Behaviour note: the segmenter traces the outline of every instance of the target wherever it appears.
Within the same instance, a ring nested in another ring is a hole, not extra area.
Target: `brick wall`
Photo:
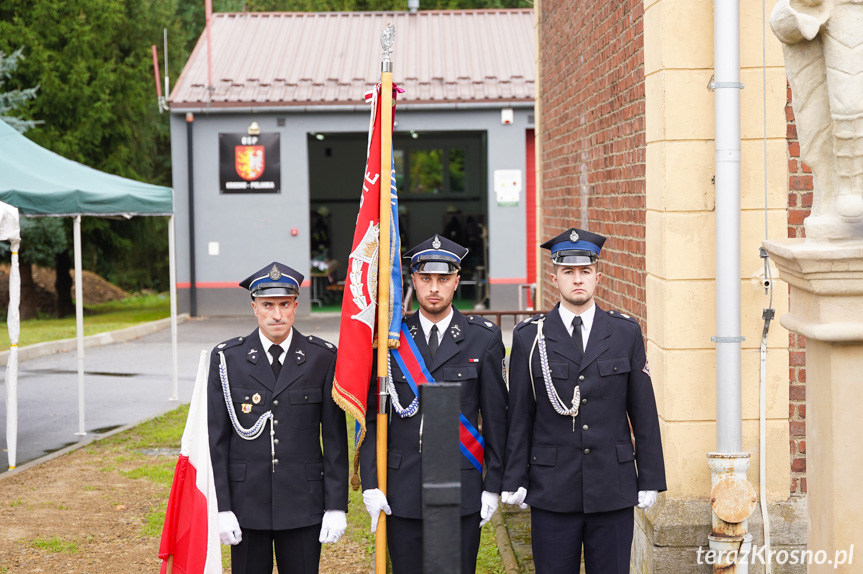
[[[789,333],[789,379],[790,383],[789,402],[790,447],[791,457],[791,493],[801,494],[806,492],[806,430],[805,425],[806,403],[806,370],[805,337],[795,333]],[[800,150],[792,106],[792,94],[789,86],[787,93],[786,117],[787,121],[788,161],[788,238],[805,237],[803,221],[810,213],[813,197],[813,176],[811,170],[800,159]]]
[[[645,113],[643,35],[643,0],[624,0],[619,2],[561,0],[541,3],[540,48],[542,63],[541,168],[544,241],[575,225],[609,237],[603,249],[600,267],[603,276],[597,294],[603,307],[622,310],[635,316],[643,323],[646,319],[645,298]],[[540,278],[543,306],[548,309],[558,300],[547,278],[553,267],[545,257]]]

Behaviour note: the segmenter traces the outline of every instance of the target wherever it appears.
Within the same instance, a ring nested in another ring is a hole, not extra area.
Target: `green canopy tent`
[[[96,170],[63,157],[36,144],[0,120],[0,201],[16,207],[22,216],[50,216],[73,217],[76,303],[79,400],[79,428],[77,434],[86,434],[84,423],[83,314],[82,277],[80,224],[82,215],[108,217],[169,216],[169,239],[171,319],[173,358],[173,400],[178,399],[177,367],[176,272],[174,242],[173,193],[171,188],[143,183]],[[13,407],[17,413],[17,405],[7,405],[7,411]]]

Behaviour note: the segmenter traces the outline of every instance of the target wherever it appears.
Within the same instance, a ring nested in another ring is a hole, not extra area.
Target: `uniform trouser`
[[[628,574],[633,536],[634,516],[632,507],[613,511],[594,513],[561,513],[531,508],[531,533],[534,565],[536,574],[579,574],[582,549],[583,544],[586,574]]]
[[[232,574],[272,574],[274,548],[279,574],[317,574],[320,560],[321,546],[319,540],[320,524],[307,527],[283,530],[258,530],[242,528],[242,541],[231,548]]]
[[[394,574],[421,574],[423,562],[423,521],[419,519],[402,518],[390,515],[386,518],[387,528],[387,543]],[[462,574],[475,574],[476,564],[480,540],[480,512],[468,515],[462,515],[461,520],[461,552]]]

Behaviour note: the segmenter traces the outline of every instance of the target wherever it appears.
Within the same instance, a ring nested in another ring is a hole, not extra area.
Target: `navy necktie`
[[[581,317],[575,316],[572,322],[573,329],[572,332],[572,338],[576,347],[576,359],[579,363],[583,355],[584,347],[582,337],[582,327],[583,321]]]
[[[430,331],[429,341],[428,346],[431,358],[433,359],[439,346],[439,340],[438,329],[436,325],[433,325]]]
[[[276,379],[278,379],[280,371],[282,366],[279,359],[283,352],[283,349],[278,345],[272,345],[269,350],[269,353],[272,355],[273,359],[271,366]]]

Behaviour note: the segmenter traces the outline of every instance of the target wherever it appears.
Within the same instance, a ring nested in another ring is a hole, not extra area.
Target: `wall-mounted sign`
[[[280,146],[279,133],[254,135],[236,134],[219,134],[219,169],[220,189],[221,193],[278,193],[280,189]]]
[[[521,170],[494,170],[494,187],[497,199],[497,206],[518,206],[522,189],[522,174]]]

